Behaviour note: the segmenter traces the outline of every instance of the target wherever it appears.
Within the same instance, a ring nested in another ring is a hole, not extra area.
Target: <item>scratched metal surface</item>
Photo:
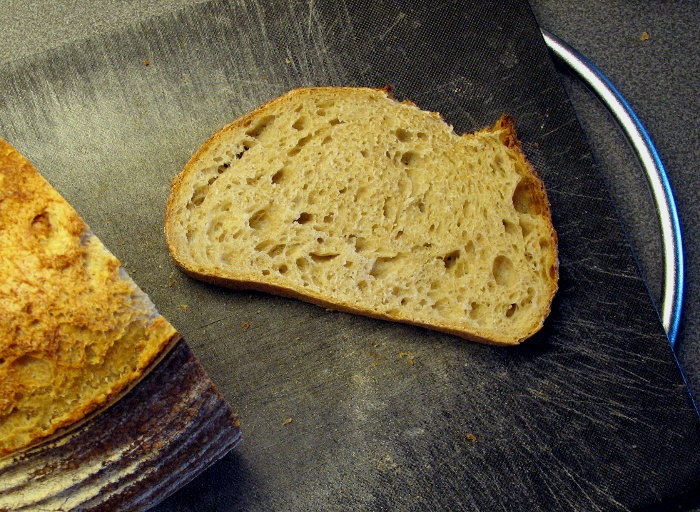
[[[698,421],[614,211],[526,3],[517,1],[495,7],[483,2],[418,3],[409,8],[393,2],[240,2],[207,2],[4,66],[0,71],[0,134],[23,152],[76,207],[167,317],[178,327],[214,381],[240,415],[244,439],[240,447],[186,487],[164,501],[156,510],[628,510],[657,504],[697,483],[700,464]],[[293,87],[309,85],[382,85],[394,84],[397,96],[439,112],[460,132],[488,126],[505,111],[515,116],[525,150],[547,185],[560,239],[561,287],[544,330],[521,347],[510,349],[481,346],[438,333],[334,312],[295,301],[260,294],[227,292],[186,278],[172,266],[162,234],[162,215],[170,181],[197,147],[220,126]]]

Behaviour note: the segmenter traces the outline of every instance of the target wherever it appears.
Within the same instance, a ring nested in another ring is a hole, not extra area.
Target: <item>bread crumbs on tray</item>
[[[477,442],[478,440],[476,436],[472,433],[469,433],[465,435],[466,439],[472,442]]]
[[[414,366],[415,362],[415,355],[409,352],[399,352],[399,357],[402,358],[406,358],[407,362],[410,366]]]
[[[293,422],[293,418],[291,417],[284,419],[281,424],[284,426],[288,425]]]
[[[648,32],[644,31],[641,36],[640,40],[642,41],[646,41],[648,40],[650,36]]]
[[[182,310],[183,311],[188,311],[189,307],[188,305],[184,304],[180,304],[179,306]]]
[[[248,322],[243,322],[241,326],[242,326],[243,329],[247,329],[250,328],[250,323]]]

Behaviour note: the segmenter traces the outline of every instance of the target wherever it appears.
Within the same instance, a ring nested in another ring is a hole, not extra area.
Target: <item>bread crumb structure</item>
[[[255,289],[295,297],[331,308],[442,330],[477,341],[505,344],[516,344],[540,329],[558,284],[557,241],[543,184],[523,155],[510,118],[504,116],[491,128],[459,137],[436,113],[423,111],[410,102],[398,102],[385,90],[358,88],[312,88],[294,90],[223,128],[202,146],[174,181],[166,212],[166,235],[175,263],[194,277],[229,287]]]
[[[65,199],[12,147],[0,139],[0,320],[0,456],[16,451],[71,425],[110,401],[137,381],[177,335],[173,327],[159,315],[148,298],[121,268],[119,262],[89,230],[87,226]]]

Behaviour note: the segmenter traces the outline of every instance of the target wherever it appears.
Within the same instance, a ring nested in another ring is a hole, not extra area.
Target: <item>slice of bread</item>
[[[352,88],[311,88],[294,90],[224,127],[200,148],[174,180],[166,211],[165,234],[174,262],[193,277],[232,288],[257,290],[294,297],[331,308],[436,329],[477,341],[508,345],[519,343],[540,329],[550,310],[558,279],[557,240],[544,187],[522,152],[511,119],[505,115],[491,128],[459,137],[436,113],[421,111],[413,102],[397,102],[386,89]]]
[[[0,138],[0,457],[19,450],[75,425],[89,414],[110,403],[136,383],[178,338],[176,331],[157,311],[149,299],[128,276],[118,261],[89,230],[77,213],[22,155]]]

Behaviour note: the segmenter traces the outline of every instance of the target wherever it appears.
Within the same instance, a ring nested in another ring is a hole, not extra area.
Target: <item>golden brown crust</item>
[[[165,319],[157,314],[147,298],[120,268],[119,261],[107,251],[76,212],[19,152],[0,139],[0,260],[0,455],[15,451],[71,425],[98,408],[107,404],[142,377],[152,364],[177,338],[175,330]]]

